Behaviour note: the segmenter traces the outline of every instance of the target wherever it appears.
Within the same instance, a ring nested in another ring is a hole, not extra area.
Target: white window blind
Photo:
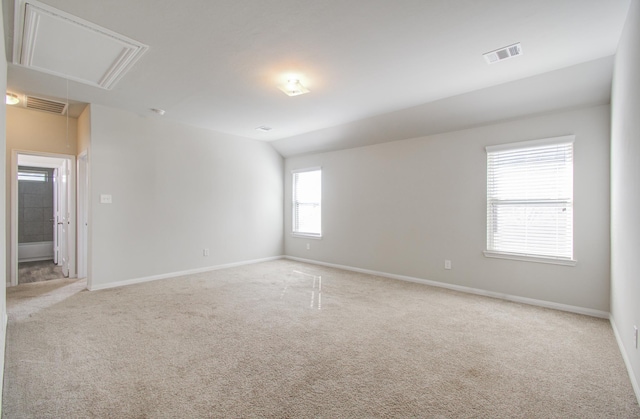
[[[41,182],[48,182],[48,174],[46,171],[24,170],[18,170],[18,180],[34,181]]]
[[[320,237],[321,233],[321,169],[308,169],[306,170],[293,172],[293,208],[292,212],[293,224],[293,233],[296,234]]]
[[[573,136],[564,137],[497,146],[487,147],[487,251],[531,257],[571,261],[573,257]]]

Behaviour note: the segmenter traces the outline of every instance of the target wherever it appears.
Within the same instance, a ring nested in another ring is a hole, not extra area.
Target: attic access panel
[[[72,15],[61,11],[34,0],[16,0],[16,7],[14,43],[14,63],[36,70],[105,89],[111,89],[115,84],[147,50],[148,46]]]

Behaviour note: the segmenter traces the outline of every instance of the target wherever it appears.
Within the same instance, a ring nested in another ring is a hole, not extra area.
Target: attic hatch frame
[[[150,47],[132,39],[75,16],[34,0],[15,0],[13,58],[13,63],[42,72],[107,90],[111,89]],[[38,52],[47,48],[36,48],[37,43],[43,38],[45,43],[56,39],[62,58],[54,58]],[[59,35],[72,33],[81,40],[80,47],[68,48],[68,40],[58,40]],[[103,56],[87,60],[96,51],[103,51]],[[73,68],[66,66],[71,62],[80,63]],[[91,45],[91,40],[96,43]]]

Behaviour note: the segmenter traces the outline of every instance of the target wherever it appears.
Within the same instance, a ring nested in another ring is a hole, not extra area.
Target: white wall
[[[606,105],[530,118],[461,131],[346,150],[288,158],[285,164],[285,232],[291,232],[291,170],[314,166],[323,166],[323,240],[306,240],[285,234],[285,253],[290,256],[423,279],[608,312],[609,304],[609,107]],[[579,263],[574,267],[486,258],[482,254],[486,243],[486,155],[484,147],[488,145],[567,135],[576,134],[574,174],[575,224],[575,256]],[[452,260],[453,270],[444,270],[444,259]],[[312,249],[305,250],[308,242]]]
[[[91,112],[91,107],[87,106],[78,118],[76,122],[76,133],[77,131],[76,140],[76,154],[79,155],[86,151],[88,152],[90,145],[90,134]]]
[[[631,370],[632,381],[637,395],[640,400],[640,351],[635,345],[633,337],[633,325],[640,327],[640,0],[634,0],[631,5],[627,21],[620,41],[615,63],[612,100],[611,163],[611,311],[612,321],[622,345],[622,351]]]
[[[90,139],[90,249],[91,261],[89,276],[91,287],[98,288],[119,282],[233,263],[282,255],[283,160],[269,144],[240,138],[169,122],[158,117],[144,117],[126,112],[91,104]],[[100,204],[100,194],[112,194],[113,204]],[[210,257],[203,256],[203,248],[210,248]]]
[[[2,178],[0,181],[0,220],[6,220],[6,171],[7,167],[6,160],[6,106],[3,102],[0,106],[0,175]],[[4,359],[6,336],[6,288],[0,285],[0,377],[3,377],[4,367]],[[5,50],[5,44],[0,45],[0,91],[6,91],[7,70],[7,66]],[[0,275],[3,275],[3,279],[0,284],[6,284],[7,280],[6,273],[6,252],[0,252]],[[6,222],[0,222],[0,243],[7,243]],[[2,11],[0,8],[0,33],[4,33]],[[1,412],[2,386],[2,380],[0,380],[0,414]]]

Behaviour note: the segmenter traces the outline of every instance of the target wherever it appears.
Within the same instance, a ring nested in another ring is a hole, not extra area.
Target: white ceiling
[[[41,0],[48,5],[150,46],[148,50],[110,91],[71,81],[68,95],[72,102],[96,103],[158,118],[149,108],[166,109],[163,118],[239,136],[270,141],[284,155],[355,146],[456,129],[521,115],[609,101],[612,60],[631,0],[281,0],[277,1],[251,0],[218,1],[204,0]],[[8,91],[55,98],[66,98],[66,80],[10,63],[8,71]],[[481,54],[517,42],[521,42],[524,55],[488,66]],[[276,86],[295,73],[312,92],[296,97],[285,96]],[[8,61],[12,62],[14,0],[3,0]],[[255,131],[260,125],[274,128],[267,133]]]

